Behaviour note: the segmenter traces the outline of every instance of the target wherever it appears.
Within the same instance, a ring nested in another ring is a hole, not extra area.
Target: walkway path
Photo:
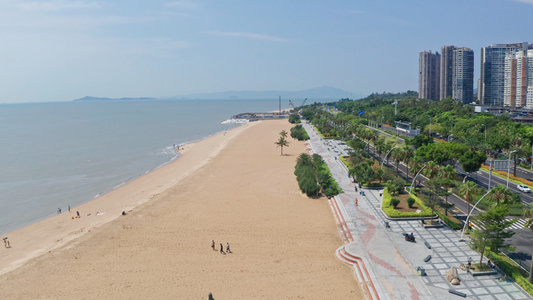
[[[328,150],[327,140],[322,140],[309,124],[303,124],[311,138],[308,142],[310,153],[319,153],[328,165],[332,174],[345,192],[329,200],[339,223],[339,228],[346,244],[338,249],[337,256],[344,261],[353,265],[358,279],[370,299],[448,299],[458,297],[448,292],[450,288],[466,294],[469,299],[533,299],[516,284],[508,280],[497,280],[501,275],[474,276],[458,269],[461,284],[454,286],[447,282],[445,272],[452,267],[467,263],[468,257],[472,257],[473,261],[479,261],[479,254],[469,248],[466,242],[459,242],[460,235],[446,227],[440,228],[422,228],[419,221],[402,221],[388,220],[381,210],[381,189],[364,189],[365,197],[356,192],[354,184],[348,176],[348,170],[337,157],[337,153]],[[403,232],[414,234],[418,242],[414,243],[404,241]],[[417,276],[417,266],[425,269],[427,276]],[[427,263],[423,260],[430,255],[431,259]],[[359,205],[354,204],[357,196]],[[427,247],[424,242],[428,243],[431,248]],[[387,221],[390,227],[384,226]]]

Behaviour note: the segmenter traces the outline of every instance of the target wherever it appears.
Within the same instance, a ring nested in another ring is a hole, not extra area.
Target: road
[[[533,233],[529,229],[524,229],[525,219],[521,219],[510,228],[516,234],[506,242],[517,248],[509,255],[514,259],[528,269],[532,262],[533,242]],[[449,213],[458,219],[465,221],[468,210],[468,203],[454,194],[448,196],[447,201],[454,205],[449,209]],[[346,143],[339,139],[322,139],[323,143],[332,154],[336,156],[349,156],[350,147]],[[481,170],[469,176],[469,179],[486,188],[488,187],[488,183],[489,173],[485,171]],[[516,183],[509,182],[509,188],[514,192],[519,194],[523,202],[530,204],[533,202],[533,193],[526,194],[517,190]],[[493,174],[491,177],[491,187],[500,184],[506,185],[506,177],[505,179]],[[527,176],[533,179],[533,173],[520,169],[520,174],[517,168],[517,175]],[[406,166],[401,163],[399,165],[399,172],[403,174],[404,178],[407,176]],[[427,178],[422,175],[418,175],[416,179],[423,185]],[[393,162],[386,162],[387,165],[394,169],[397,167]],[[410,178],[407,183],[412,183],[414,174],[410,173]],[[374,146],[368,145],[369,151],[374,152]],[[473,216],[481,211],[476,209],[472,212]],[[459,174],[465,176],[459,165]],[[379,159],[382,161],[384,155]],[[379,131],[384,133],[378,129],[372,128]]]

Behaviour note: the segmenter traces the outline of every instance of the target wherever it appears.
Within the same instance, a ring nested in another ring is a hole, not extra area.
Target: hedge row
[[[486,254],[488,258],[492,261],[506,274],[510,277],[528,293],[533,296],[533,284],[529,282],[525,276],[527,276],[523,270],[519,267],[514,264],[515,263],[510,262],[508,258],[501,255],[496,254],[492,251],[486,250]]]
[[[463,228],[463,224],[457,223],[453,221],[445,215],[439,212],[436,212],[443,222],[448,225],[451,229],[455,230],[459,230]]]
[[[422,217],[431,217],[431,209],[424,205],[420,199],[414,194],[410,194],[410,197],[414,199],[417,204],[422,211],[421,213],[411,212],[401,212],[397,210],[391,205],[392,195],[388,192],[388,188],[385,188],[383,192],[382,209],[389,217],[394,218]]]

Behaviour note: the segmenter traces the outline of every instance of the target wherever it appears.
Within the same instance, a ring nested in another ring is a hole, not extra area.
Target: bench
[[[466,298],[466,294],[462,292],[451,289],[449,289],[449,293],[454,294],[460,296],[464,298]]]

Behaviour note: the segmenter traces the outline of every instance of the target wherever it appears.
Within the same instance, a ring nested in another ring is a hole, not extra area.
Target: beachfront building
[[[519,51],[525,51],[533,48],[526,42],[521,43],[503,44],[493,44],[490,46],[481,48],[480,62],[480,76],[478,90],[478,98],[481,105],[496,106],[504,106],[504,101],[505,87],[506,59],[507,55]],[[509,80],[509,84],[513,84],[510,78]],[[512,65],[508,68],[512,69]]]
[[[439,52],[433,53],[430,51],[424,51],[419,54],[419,85],[418,90],[420,99],[439,100],[440,92],[440,56]]]
[[[440,69],[440,95],[439,99],[441,100],[448,97],[452,97],[452,83],[453,75],[452,77],[453,71],[453,54],[456,47],[454,46],[441,46]]]
[[[507,54],[505,60],[504,89],[504,106],[515,107],[522,107],[533,108],[533,49],[521,50]]]

